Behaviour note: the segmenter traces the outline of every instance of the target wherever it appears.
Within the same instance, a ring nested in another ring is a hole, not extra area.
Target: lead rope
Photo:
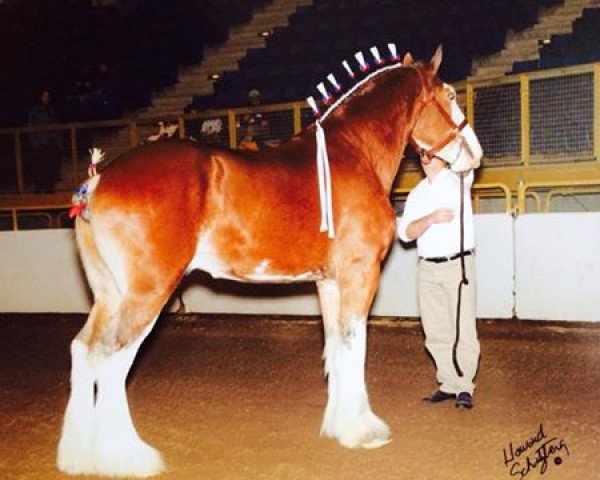
[[[461,308],[462,288],[463,284],[468,286],[469,282],[466,276],[464,249],[464,174],[459,172],[460,184],[460,213],[459,217],[460,223],[460,249],[461,271],[461,279],[458,286],[458,291],[456,315],[456,333],[452,351],[452,360],[457,374],[460,378],[464,376],[463,372],[460,367],[457,356],[457,350],[460,337],[460,318]]]

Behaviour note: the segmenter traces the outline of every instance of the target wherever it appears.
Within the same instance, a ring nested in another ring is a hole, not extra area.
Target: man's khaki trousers
[[[460,378],[453,364],[452,351],[455,340],[458,293],[459,283],[461,279],[461,260],[457,259],[441,263],[434,263],[419,259],[419,301],[422,323],[425,335],[425,346],[435,361],[437,372],[437,380],[443,392],[457,394],[461,392],[473,393],[475,387],[473,380],[477,371],[480,349],[476,328],[476,292],[475,259],[473,255],[465,257],[465,267],[468,284],[462,286],[460,314],[460,333],[457,354],[458,363],[463,374]]]

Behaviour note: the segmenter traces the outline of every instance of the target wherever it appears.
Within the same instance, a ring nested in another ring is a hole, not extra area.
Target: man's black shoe
[[[470,393],[466,392],[461,392],[458,396],[456,402],[456,407],[459,408],[471,409],[473,407],[472,396]]]
[[[438,390],[432,394],[428,396],[423,398],[424,401],[427,401],[433,403],[437,403],[456,398],[456,394],[447,393],[440,390]]]

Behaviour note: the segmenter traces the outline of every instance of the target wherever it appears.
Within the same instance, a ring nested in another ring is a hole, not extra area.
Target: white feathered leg
[[[146,477],[156,475],[165,470],[164,463],[159,452],[143,441],[139,436],[134,426],[131,418],[126,395],[126,378],[140,345],[154,324],[153,322],[140,337],[128,347],[124,348],[102,360],[98,368],[96,412],[95,418],[96,426],[93,442],[96,471],[100,475],[115,476]]]
[[[339,330],[326,332],[325,358],[326,373],[329,379],[329,396],[321,431],[323,435],[335,438],[345,447],[354,448],[358,447],[371,448],[382,446],[390,441],[390,432],[388,426],[372,412],[369,402],[365,382],[364,371],[366,351],[366,319],[353,319],[349,322],[347,335],[343,337]]]
[[[339,287],[336,281],[328,279],[317,282],[320,303],[324,326],[325,340],[325,346],[323,355],[325,375],[328,381],[328,399],[321,428],[321,435],[328,436],[332,436],[326,427],[332,423],[332,419],[336,410],[337,400],[337,377],[330,374],[331,368],[331,360],[334,356],[328,353],[332,346],[334,337],[339,334],[339,321],[341,301]]]
[[[57,453],[57,466],[61,471],[71,474],[90,474],[95,472],[95,464],[93,454],[92,441],[94,430],[94,392],[95,372],[89,363],[88,348],[80,341],[76,339],[71,342],[71,357],[72,361],[71,376],[71,386],[70,395],[64,417],[62,430]]]

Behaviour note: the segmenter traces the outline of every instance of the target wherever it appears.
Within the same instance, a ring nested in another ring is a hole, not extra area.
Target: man
[[[426,347],[436,364],[439,389],[423,400],[434,403],[455,399],[457,407],[470,409],[473,405],[472,397],[475,386],[473,382],[477,369],[480,350],[475,323],[476,305],[475,266],[474,249],[475,245],[473,219],[470,191],[474,175],[472,170],[464,176],[464,261],[467,284],[462,284],[460,302],[460,317],[456,358],[453,352],[457,334],[457,309],[459,298],[459,287],[462,279],[460,225],[460,174],[452,172],[442,160],[436,157],[430,159],[421,156],[421,165],[426,176],[408,196],[403,215],[398,221],[398,233],[401,240],[408,242],[416,239],[419,258],[418,273],[419,303]]]
[[[252,112],[242,116],[239,121],[237,126],[238,130],[238,139],[240,137],[239,148],[249,150],[258,150],[268,146],[274,146],[270,141],[270,136],[269,122],[263,114],[253,109]],[[248,92],[248,100],[250,107],[255,108],[261,104],[260,93],[257,89],[253,89]]]

